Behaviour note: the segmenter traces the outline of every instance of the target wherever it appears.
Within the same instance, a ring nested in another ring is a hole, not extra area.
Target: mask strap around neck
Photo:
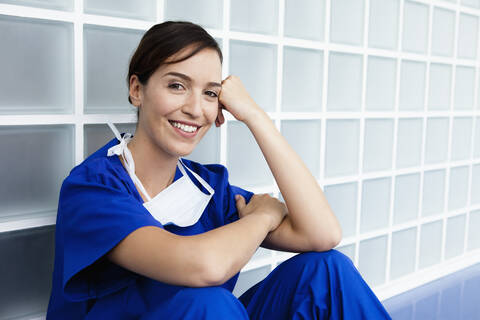
[[[179,168],[183,175],[187,177],[188,179],[188,176],[185,171],[184,167],[192,174],[211,195],[213,195],[215,191],[214,190],[211,186],[196,173],[183,163],[183,161],[179,158],[178,164]]]
[[[118,146],[119,148],[118,152],[115,152],[115,154],[121,155],[124,160],[126,169],[133,181],[138,186],[140,190],[147,199],[148,202],[152,199],[135,173],[135,164],[131,153],[127,146],[131,136],[130,134],[126,134],[122,138],[120,133],[113,123],[107,122],[108,125],[115,135],[115,136],[120,142]]]
[[[113,123],[109,122],[107,122],[107,124],[113,132],[115,136],[117,139],[117,140],[121,141],[122,139],[120,132],[118,130]]]

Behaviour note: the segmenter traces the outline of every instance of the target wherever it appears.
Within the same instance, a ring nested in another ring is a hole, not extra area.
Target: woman
[[[72,170],[62,185],[57,220],[55,269],[47,319],[283,319],[352,318],[385,319],[388,315],[346,256],[331,249],[339,243],[341,236],[340,226],[316,181],[261,108],[253,101],[237,77],[231,76],[221,81],[222,54],[215,40],[199,26],[188,22],[166,22],[154,26],[145,34],[131,60],[128,77],[130,103],[138,109],[138,122],[135,136],[115,132],[116,137]],[[250,129],[265,157],[287,205],[267,195],[256,195],[229,184],[227,169],[220,165],[205,165],[179,158],[189,155],[214,122],[218,128],[224,123],[223,108]],[[231,293],[241,270],[260,245],[266,248],[303,253],[283,262],[267,278],[250,289],[238,299]]]

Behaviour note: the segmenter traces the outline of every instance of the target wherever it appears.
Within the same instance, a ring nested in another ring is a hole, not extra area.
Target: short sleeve
[[[155,226],[163,229],[162,224],[152,217],[140,201],[125,189],[123,190],[117,185],[95,181],[86,181],[81,177],[70,176],[63,183],[60,195],[57,223],[57,241],[63,241],[63,250],[63,283],[64,295],[71,301],[82,301],[93,298],[97,298],[116,291],[132,283],[139,276],[111,262],[104,255],[114,247],[129,234],[139,228],[146,226]],[[64,239],[58,239],[59,235]]]

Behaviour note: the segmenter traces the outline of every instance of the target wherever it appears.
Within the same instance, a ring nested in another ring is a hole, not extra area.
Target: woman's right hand
[[[286,205],[282,202],[276,198],[272,197],[267,194],[258,194],[253,195],[248,204],[245,203],[245,199],[240,195],[237,194],[235,197],[236,201],[236,205],[240,218],[241,218],[250,214],[265,214],[270,217],[271,223],[269,231],[270,232],[276,229],[280,224],[284,218],[288,213]]]

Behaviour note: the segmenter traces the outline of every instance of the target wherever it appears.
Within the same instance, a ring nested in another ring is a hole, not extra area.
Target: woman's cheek
[[[185,99],[179,96],[175,96],[172,95],[168,96],[159,97],[158,102],[162,105],[161,110],[162,115],[164,116],[179,109],[184,105],[185,101],[184,102]]]
[[[218,110],[218,104],[216,101],[215,103],[211,103],[213,104],[208,108],[208,112],[207,116],[206,116],[209,123],[213,123],[216,119],[219,111]]]

